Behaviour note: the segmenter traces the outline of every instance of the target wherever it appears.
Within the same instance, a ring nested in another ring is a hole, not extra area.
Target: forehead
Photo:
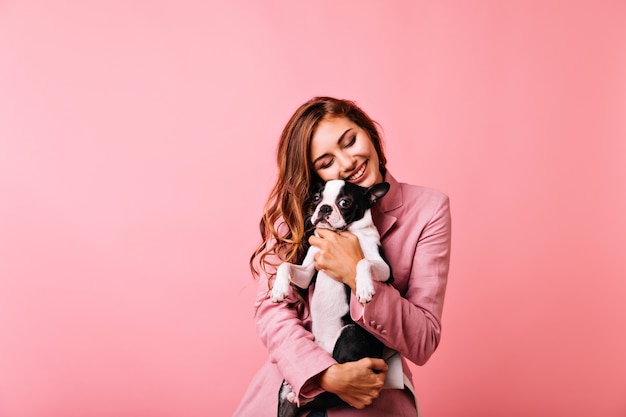
[[[359,129],[357,125],[349,119],[344,117],[334,117],[332,118],[325,118],[320,121],[313,134],[311,142],[311,155],[313,159],[325,153],[330,148],[337,146],[337,142],[347,129]]]
[[[345,183],[343,180],[334,180],[327,182],[324,188],[322,195],[325,202],[331,202],[337,199],[337,198],[341,192],[343,187]]]

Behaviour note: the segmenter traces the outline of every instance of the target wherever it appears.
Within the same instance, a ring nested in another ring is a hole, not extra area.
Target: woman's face
[[[370,137],[364,130],[345,117],[336,117],[322,119],[312,137],[310,149],[311,162],[315,171],[322,180],[327,181],[335,179],[342,179],[364,187],[368,187],[383,181],[382,175],[379,168],[379,159]]]

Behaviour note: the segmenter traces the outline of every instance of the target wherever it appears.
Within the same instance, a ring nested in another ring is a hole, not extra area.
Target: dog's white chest
[[[343,326],[342,317],[348,313],[349,309],[349,305],[346,301],[346,292],[344,284],[333,279],[320,271],[317,277],[314,291],[311,300],[311,307],[312,330],[317,342],[323,349],[332,354],[334,346]]]

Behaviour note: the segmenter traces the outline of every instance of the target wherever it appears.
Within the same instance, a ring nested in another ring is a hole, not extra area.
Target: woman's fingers
[[[318,382],[325,390],[336,394],[342,399],[353,407],[358,408],[363,408],[369,405],[379,396],[386,377],[387,366],[383,359],[364,358],[358,361],[333,365],[320,375]]]
[[[315,258],[315,266],[317,270],[321,270],[331,277],[350,286],[354,291],[355,285],[356,265],[363,257],[363,253],[360,246],[358,238],[353,234],[347,231],[341,232],[335,232],[321,228],[318,232],[319,236],[312,236],[308,239],[310,244],[320,249]]]

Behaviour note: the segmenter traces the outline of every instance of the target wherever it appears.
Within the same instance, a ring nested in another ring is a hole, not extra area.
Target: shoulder
[[[414,185],[403,183],[401,185],[403,200],[402,204],[395,213],[391,212],[389,214],[395,214],[398,218],[410,222],[417,221],[418,223],[429,224],[435,222],[440,222],[449,223],[450,219],[450,205],[448,195],[439,190],[430,187]]]
[[[439,190],[425,186],[416,185],[405,183],[399,183],[400,189],[401,187],[404,202],[411,201],[421,200],[422,201],[427,201],[435,203],[449,202],[449,196],[443,192]]]
[[[395,210],[406,211],[412,211],[417,210],[422,211],[437,210],[443,207],[449,207],[449,196],[441,191],[427,186],[417,185],[397,181],[388,173],[386,180],[391,184],[390,197],[386,202],[383,197],[383,208],[385,212],[391,212]]]

